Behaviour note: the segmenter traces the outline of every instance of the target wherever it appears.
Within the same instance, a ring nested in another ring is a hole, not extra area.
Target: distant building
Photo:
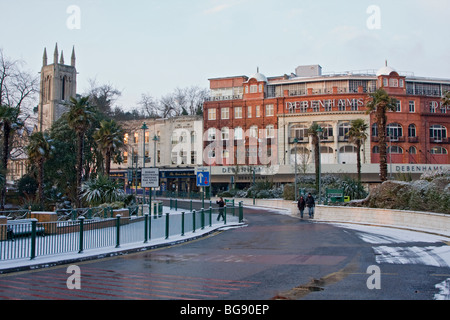
[[[50,129],[53,123],[60,118],[67,108],[64,104],[70,100],[70,97],[76,97],[76,84],[77,78],[76,63],[75,48],[72,49],[71,61],[70,65],[66,65],[63,52],[59,55],[58,47],[56,43],[53,59],[53,64],[48,64],[47,51],[45,47],[43,57],[43,63],[41,71],[39,107],[38,108],[38,127],[39,131],[44,131]]]

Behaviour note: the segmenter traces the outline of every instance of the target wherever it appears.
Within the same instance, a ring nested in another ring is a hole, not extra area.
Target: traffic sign
[[[157,168],[144,168],[142,169],[141,182],[141,186],[144,188],[155,188],[159,187],[159,169]]]
[[[210,186],[210,173],[208,172],[198,172],[197,175],[197,186],[199,187],[203,187]]]

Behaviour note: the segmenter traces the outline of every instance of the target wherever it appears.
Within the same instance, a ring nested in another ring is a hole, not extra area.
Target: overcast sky
[[[180,87],[196,85],[207,88],[209,78],[239,75],[251,76],[258,69],[268,77],[292,73],[298,65],[320,64],[326,73],[352,70],[379,69],[387,59],[390,66],[399,71],[413,72],[417,76],[450,78],[450,0],[276,0],[88,0],[0,0],[0,46],[8,57],[25,60],[27,69],[36,74],[41,70],[43,47],[47,47],[49,63],[53,61],[55,42],[64,53],[66,64],[70,64],[70,55],[73,45],[76,49],[78,78],[78,93],[84,93],[88,87],[88,80],[95,78],[99,84],[111,83],[124,93],[118,104],[126,108],[135,106],[143,92],[158,98]]]

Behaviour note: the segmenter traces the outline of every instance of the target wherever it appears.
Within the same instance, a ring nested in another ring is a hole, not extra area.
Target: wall
[[[340,222],[366,224],[403,228],[430,232],[450,236],[450,215],[422,212],[382,209],[352,207],[330,206],[316,206],[315,220],[326,222]],[[300,215],[295,202],[283,200],[276,200],[256,199],[256,206],[271,208],[275,210],[281,210],[292,215]],[[253,199],[235,199],[236,204],[243,200],[245,206],[253,207]]]

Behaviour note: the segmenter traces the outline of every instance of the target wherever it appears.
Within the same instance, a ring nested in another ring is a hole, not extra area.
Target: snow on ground
[[[376,255],[376,259],[377,263],[405,264],[416,264],[446,268],[450,268],[450,238],[448,237],[421,232],[383,227],[352,224],[332,224],[347,229],[355,230],[357,235],[364,241],[374,245],[373,249]],[[434,297],[435,300],[450,300],[450,278],[438,284],[434,287],[440,291]],[[421,248],[417,245],[405,246],[406,243],[425,243],[430,244]],[[404,244],[399,247],[398,244]]]

